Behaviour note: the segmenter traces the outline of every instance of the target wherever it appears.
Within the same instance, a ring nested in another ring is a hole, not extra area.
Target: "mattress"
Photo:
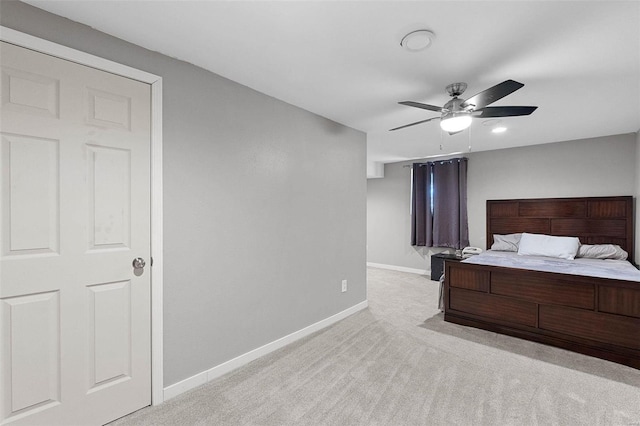
[[[521,256],[514,252],[502,252],[489,250],[478,255],[473,256],[462,261],[464,263],[532,270],[556,273],[585,276],[640,282],[640,270],[626,260],[608,260],[580,258],[570,260],[539,256]]]

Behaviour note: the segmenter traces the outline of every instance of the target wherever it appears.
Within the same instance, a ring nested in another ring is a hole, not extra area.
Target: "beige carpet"
[[[640,371],[613,363],[526,341],[444,322],[437,308],[438,284],[420,275],[368,268],[368,295],[370,307],[332,326],[218,379],[157,406],[144,409],[117,421],[114,425],[497,425],[640,425]]]

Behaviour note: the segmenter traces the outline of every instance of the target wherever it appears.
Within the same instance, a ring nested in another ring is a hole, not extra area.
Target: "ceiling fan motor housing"
[[[467,87],[467,84],[463,82],[459,82],[457,83],[453,83],[446,86],[446,90],[449,94],[450,96],[455,97],[459,96],[463,93],[464,93]]]
[[[450,100],[446,103],[442,109],[443,117],[444,118],[447,113],[454,112],[458,112],[462,111],[466,112],[470,109],[468,108],[464,108],[460,106],[464,101],[465,100],[455,97],[454,98]]]

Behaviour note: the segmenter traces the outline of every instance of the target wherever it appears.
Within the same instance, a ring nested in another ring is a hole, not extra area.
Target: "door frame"
[[[156,75],[121,64],[5,27],[0,25],[0,40],[22,47],[90,67],[149,84],[151,88],[151,138],[150,145],[151,186],[150,190],[151,200],[151,254],[153,261],[151,270],[151,393],[152,405],[163,403],[163,245],[162,141],[162,78]]]

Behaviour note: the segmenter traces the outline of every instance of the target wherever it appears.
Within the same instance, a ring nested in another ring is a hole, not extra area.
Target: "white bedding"
[[[621,260],[607,260],[580,258],[570,260],[539,256],[523,256],[513,252],[502,252],[489,250],[464,260],[461,262],[475,264],[533,270],[574,275],[589,276],[614,279],[640,282],[640,271],[629,262]]]

